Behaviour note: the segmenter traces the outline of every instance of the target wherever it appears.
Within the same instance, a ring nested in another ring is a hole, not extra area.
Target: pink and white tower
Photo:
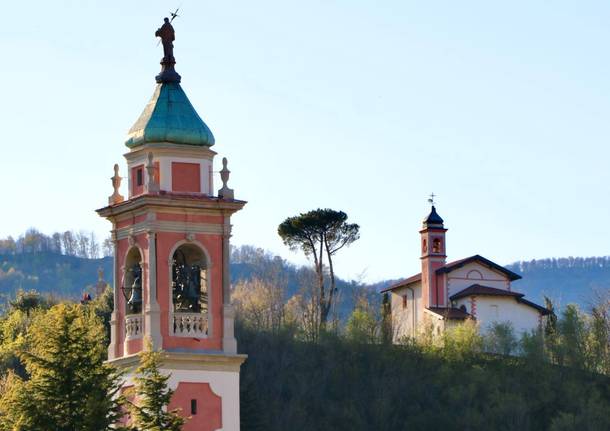
[[[111,222],[114,247],[114,309],[111,320],[111,340],[108,352],[109,362],[127,370],[125,386],[132,385],[132,373],[138,364],[138,353],[142,350],[144,337],[149,337],[154,348],[164,351],[163,371],[171,376],[170,385],[175,391],[169,408],[180,408],[183,415],[190,417],[184,430],[213,431],[239,431],[239,367],[247,356],[238,354],[233,325],[233,312],[230,302],[229,258],[232,215],[246,204],[236,199],[227,185],[229,174],[225,158],[221,169],[222,188],[215,194],[213,185],[214,137],[192,106],[180,85],[180,77],[174,69],[173,45],[164,40],[165,53],[153,96],[141,115],[129,132],[126,146],[130,149],[124,156],[127,162],[128,196],[125,200],[119,193],[121,179],[117,165],[112,179],[114,190],[108,205],[96,211]],[[160,30],[173,41],[173,30],[163,26]]]
[[[430,214],[424,219],[422,229],[420,230],[421,242],[421,260],[422,270],[421,275],[422,297],[422,308],[426,309],[430,308],[447,307],[444,279],[442,279],[443,275],[438,275],[437,270],[445,266],[446,262],[446,230],[443,220],[437,213],[434,205],[432,205]]]

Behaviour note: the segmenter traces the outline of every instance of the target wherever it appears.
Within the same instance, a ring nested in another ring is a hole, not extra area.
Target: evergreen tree
[[[161,363],[161,352],[153,351],[150,339],[145,339],[145,348],[140,355],[140,365],[136,371],[134,394],[134,402],[131,403],[130,410],[132,421],[132,426],[139,431],[180,431],[185,422],[184,418],[179,415],[178,410],[166,411],[168,405],[172,396],[173,392],[167,385],[170,376],[162,374],[159,370]]]
[[[59,304],[51,308],[48,312],[35,315],[29,327],[25,346],[18,354],[26,369],[29,381],[12,374],[6,379],[0,405],[1,429],[9,430],[100,431],[109,429],[121,416],[122,397],[117,396],[120,388],[120,373],[105,362],[105,343],[103,326],[99,318],[89,308],[78,305]]]

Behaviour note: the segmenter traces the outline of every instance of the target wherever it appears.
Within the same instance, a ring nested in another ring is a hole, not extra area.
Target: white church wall
[[[540,313],[535,309],[518,302],[512,297],[476,296],[476,319],[479,324],[481,332],[484,333],[488,330],[493,322],[503,322],[510,321],[517,336],[522,333],[534,330],[538,327]],[[469,312],[471,312],[469,298],[463,298],[457,304],[465,303]]]
[[[510,285],[510,281],[504,274],[490,269],[476,262],[474,262],[450,272],[447,279],[447,291],[448,297],[474,284],[478,284],[490,287],[501,289],[508,290]]]
[[[412,337],[416,332],[418,322],[421,318],[422,308],[422,294],[421,283],[413,283],[407,287],[403,287],[393,290],[390,295],[391,303],[391,309],[393,333],[393,341],[397,342],[406,337]],[[403,300],[406,296],[406,307],[403,306]]]

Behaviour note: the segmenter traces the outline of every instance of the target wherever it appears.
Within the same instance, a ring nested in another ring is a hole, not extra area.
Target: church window
[[[467,279],[473,279],[482,280],[483,278],[483,276],[481,272],[477,270],[472,270],[468,272],[466,276]]]
[[[207,262],[203,251],[193,244],[182,244],[174,253],[172,261],[172,290],[173,308],[175,313],[207,313],[208,309],[208,303]]]
[[[191,415],[196,415],[197,413],[197,400],[195,399],[191,399]]]
[[[142,168],[138,168],[136,172],[136,185],[139,186],[143,186],[143,170]]]
[[[403,295],[402,298],[402,307],[403,309],[407,309],[408,306],[407,295]]]
[[[427,240],[425,239],[423,239],[422,246],[422,253],[426,253],[427,251]]]
[[[467,309],[466,305],[463,304],[458,308],[462,311],[466,313],[467,313]]]
[[[435,238],[433,241],[432,252],[435,253],[441,253],[441,241],[439,238]]]

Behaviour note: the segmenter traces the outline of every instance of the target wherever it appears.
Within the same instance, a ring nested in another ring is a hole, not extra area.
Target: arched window
[[[483,278],[483,276],[481,272],[477,270],[471,270],[467,273],[466,278],[469,279],[473,279],[482,280]]]
[[[423,239],[422,244],[422,253],[427,253],[427,240],[425,239]]]
[[[176,313],[207,313],[208,307],[207,261],[204,253],[199,247],[193,244],[183,244],[174,252],[172,260],[172,289],[173,311]]]
[[[127,314],[137,314],[141,313],[142,307],[142,259],[140,251],[137,247],[132,247],[128,252],[126,256],[122,283],[121,288],[126,301],[126,310]]]
[[[433,241],[432,250],[433,253],[441,253],[441,241],[439,238],[435,238]]]

